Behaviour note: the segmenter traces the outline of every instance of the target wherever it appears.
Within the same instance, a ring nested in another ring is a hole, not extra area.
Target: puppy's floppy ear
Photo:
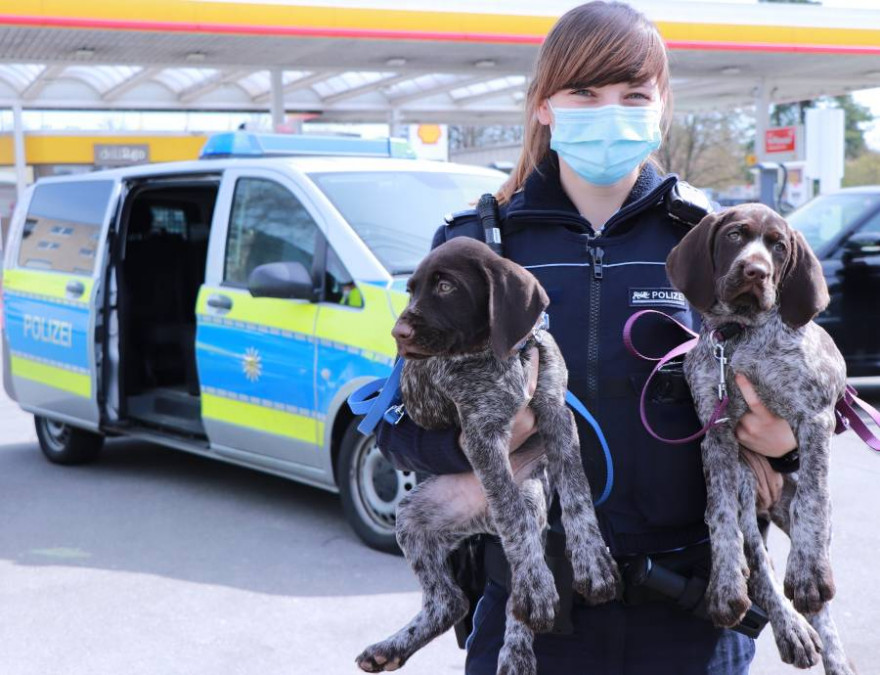
[[[830,299],[821,265],[801,233],[792,229],[792,240],[793,246],[788,265],[781,280],[778,298],[780,315],[783,321],[792,328],[799,328],[806,324],[827,307]]]
[[[506,360],[515,346],[528,335],[549,303],[549,298],[535,277],[529,272],[515,263],[503,258],[494,256],[483,263],[488,286],[489,342],[494,354],[501,360]]]
[[[715,302],[715,287],[713,253],[715,235],[722,216],[718,214],[708,214],[671,250],[666,261],[666,271],[672,285],[683,293],[691,306],[700,312],[707,312]]]

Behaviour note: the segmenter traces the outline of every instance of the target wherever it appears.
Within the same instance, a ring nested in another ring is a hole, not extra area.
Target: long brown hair
[[[668,61],[665,46],[656,28],[643,14],[623,3],[597,0],[571,9],[558,20],[543,43],[539,52],[525,101],[525,126],[522,152],[515,168],[496,196],[500,202],[507,202],[550,152],[550,128],[538,121],[537,110],[542,102],[562,89],[577,89],[626,82],[642,83],[655,78],[664,107],[664,128],[668,123],[670,108]]]

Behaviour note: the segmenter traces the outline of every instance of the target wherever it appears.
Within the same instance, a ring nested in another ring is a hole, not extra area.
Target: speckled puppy
[[[749,592],[769,613],[782,658],[802,668],[815,664],[823,642],[826,673],[851,674],[826,605],[834,594],[830,555],[830,504],[828,477],[830,444],[835,425],[834,407],[845,388],[845,362],[828,334],[811,320],[828,304],[828,293],[820,265],[801,234],[789,228],[786,221],[766,206],[749,204],[707,216],[671,251],[666,264],[670,280],[702,315],[703,323],[697,347],[686,356],[684,368],[701,420],[707,424],[718,401],[719,365],[714,355],[713,333],[723,324],[740,324],[741,332],[723,342],[729,365],[724,374],[730,402],[725,415],[729,420],[710,429],[701,443],[708,498],[706,516],[712,546],[712,568],[707,595],[709,614],[719,626],[736,626],[750,606]],[[787,477],[783,503],[774,505],[770,515],[792,539],[785,577],[785,592],[799,612],[810,615],[822,639],[821,643],[776,587],[764,543],[757,528],[753,474],[739,463],[739,445],[733,431],[747,407],[734,380],[735,372],[746,375],[769,410],[788,421],[799,443],[800,471]]]
[[[545,564],[541,533],[545,524],[550,482],[559,495],[576,590],[593,603],[607,602],[617,596],[620,575],[599,530],[581,460],[574,419],[564,402],[568,374],[558,347],[548,331],[534,329],[549,299],[532,274],[494,253],[483,243],[464,237],[451,240],[429,253],[409,280],[410,302],[393,329],[400,355],[407,359],[401,378],[401,392],[408,416],[427,429],[462,426],[463,448],[475,474],[443,475],[425,480],[399,504],[397,519],[397,539],[420,582],[424,593],[422,609],[405,627],[387,639],[366,649],[356,660],[367,673],[399,669],[412,654],[465,616],[469,606],[447,567],[447,557],[466,536],[483,532],[498,533],[511,567],[512,586],[508,604],[504,647],[499,658],[498,673],[528,675],[537,672],[532,648],[533,632],[551,629],[559,600],[552,575]],[[513,417],[526,402],[530,354],[536,351],[539,361],[537,388],[531,400],[540,440],[509,456]]]

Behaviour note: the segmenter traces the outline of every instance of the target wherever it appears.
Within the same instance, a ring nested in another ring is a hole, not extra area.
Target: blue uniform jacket
[[[504,255],[534,273],[549,295],[550,330],[562,350],[569,372],[569,389],[586,404],[601,426],[611,449],[615,471],[613,492],[597,513],[602,532],[614,555],[656,552],[686,546],[705,539],[709,535],[703,521],[706,497],[699,443],[669,446],[651,438],[641,425],[637,398],[653,365],[628,354],[621,336],[626,319],[640,309],[659,309],[696,329],[699,319],[669,282],[665,270],[665,258],[690,227],[670,217],[663,200],[678,178],[661,176],[647,163],[626,202],[597,235],[567,197],[560,184],[555,156],[551,156],[502,210]],[[395,427],[383,421],[379,429],[379,446],[398,468],[437,474],[470,471],[469,465],[457,443],[459,430],[425,431],[407,419]],[[684,437],[700,427],[682,375],[666,375],[652,390],[647,412],[656,430],[664,437]],[[645,318],[635,331],[634,340],[641,352],[660,356],[684,339],[680,331],[661,319]],[[601,493],[605,480],[605,466],[602,451],[591,428],[576,415],[584,464],[595,496]],[[474,211],[456,215],[434,235],[434,247],[458,235],[483,239],[482,227]],[[551,512],[551,526],[559,528],[558,513]]]

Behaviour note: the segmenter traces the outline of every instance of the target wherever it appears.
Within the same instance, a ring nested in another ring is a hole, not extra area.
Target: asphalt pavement
[[[39,453],[31,418],[0,394],[0,675],[245,675],[356,674],[354,658],[364,646],[398,629],[419,609],[418,585],[402,558],[374,552],[362,545],[347,526],[335,496],[271,476],[152,445],[120,439],[109,441],[100,462],[86,467],[53,467]],[[863,675],[880,675],[880,642],[874,632],[880,623],[880,587],[872,554],[880,544],[880,461],[851,432],[834,440],[831,483],[834,503],[834,564],[839,595],[833,606],[846,648]],[[463,673],[464,656],[449,633],[416,654],[401,672],[415,675]],[[785,675],[797,671],[780,663],[769,630],[761,639],[753,675]],[[770,544],[780,568],[784,565],[785,539],[775,532]],[[880,380],[858,383],[861,388],[871,385],[873,402],[880,403]]]

